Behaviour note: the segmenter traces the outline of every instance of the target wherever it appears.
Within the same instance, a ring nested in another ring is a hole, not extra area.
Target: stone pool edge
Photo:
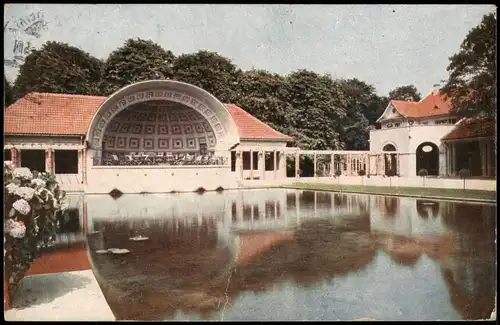
[[[239,188],[231,189],[227,189],[225,190],[254,189],[272,189],[276,188],[320,191],[341,193],[354,194],[363,194],[383,196],[406,197],[415,198],[430,199],[460,202],[481,203],[496,204],[496,200],[464,197],[438,196],[429,194],[427,195],[419,195],[407,193],[391,193],[368,191],[351,190],[347,189],[323,188],[319,186],[310,186],[313,185],[331,185],[329,184],[315,184],[307,183],[307,186],[293,185],[289,184],[281,185],[259,186],[251,186],[251,185]],[[71,192],[66,192],[67,195],[85,195],[85,191],[73,191]],[[126,194],[168,194],[163,192],[146,192],[144,193],[123,193]],[[180,193],[191,193],[190,191],[188,192],[177,192]],[[487,191],[492,193],[497,191]],[[404,189],[404,186],[399,188]]]
[[[451,201],[455,201],[477,203],[481,203],[496,204],[496,200],[474,198],[460,197],[455,197],[430,195],[422,195],[399,193],[390,193],[367,191],[361,191],[345,189],[325,188],[318,187],[312,186],[288,185],[280,185],[282,186],[260,187],[250,187],[254,189],[262,188],[260,189],[273,188],[296,189],[303,190],[320,191],[341,193],[356,194],[364,194],[382,196],[408,197],[415,198],[430,199]]]

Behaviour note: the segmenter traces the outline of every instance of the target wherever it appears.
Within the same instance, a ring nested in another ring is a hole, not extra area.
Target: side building
[[[420,169],[427,169],[429,176],[456,177],[461,169],[468,169],[472,177],[487,178],[496,178],[495,120],[487,119],[460,119],[451,113],[450,101],[438,90],[433,90],[424,98],[418,102],[391,100],[383,113],[377,121],[379,128],[370,130],[370,152],[386,153],[386,172],[391,170],[391,164],[399,167],[396,174],[402,177],[416,177]],[[396,161],[396,155],[390,152],[397,152],[399,161]]]

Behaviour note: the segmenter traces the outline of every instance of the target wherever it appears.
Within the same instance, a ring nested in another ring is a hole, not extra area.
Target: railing
[[[106,152],[105,156],[100,162],[98,158],[94,158],[94,166],[100,165],[105,166],[150,166],[154,165],[163,166],[203,165],[226,165],[229,158],[217,155],[213,151],[206,154],[201,154],[198,152],[172,153],[167,152],[151,153],[131,153],[127,154],[118,152]]]

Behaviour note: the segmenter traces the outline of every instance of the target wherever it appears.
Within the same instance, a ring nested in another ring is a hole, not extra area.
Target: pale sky
[[[389,90],[401,85],[414,84],[424,96],[434,84],[447,77],[448,58],[457,52],[462,41],[469,30],[479,24],[483,15],[493,10],[491,6],[485,5],[215,5],[193,4],[178,5],[164,4],[84,4],[8,4],[5,21],[20,18],[41,9],[48,24],[41,38],[33,41],[36,48],[48,40],[65,42],[78,47],[99,58],[106,58],[109,53],[123,44],[126,39],[138,37],[153,40],[176,55],[195,52],[200,49],[217,52],[230,59],[242,69],[247,70],[253,67],[283,74],[302,68],[309,69],[319,73],[329,73],[334,77],[357,78],[375,86],[379,94],[387,94]],[[6,31],[4,52],[6,59],[13,56],[14,33]],[[16,75],[16,69],[5,68],[11,81]]]

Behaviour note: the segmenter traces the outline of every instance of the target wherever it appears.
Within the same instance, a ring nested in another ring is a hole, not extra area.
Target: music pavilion
[[[371,175],[383,175],[390,171],[396,175],[410,177],[415,174],[414,168],[409,168],[398,152],[342,151],[308,151],[286,146],[294,139],[273,129],[236,105],[222,103],[206,91],[191,84],[170,80],[151,80],[128,85],[108,97],[41,93],[30,93],[6,108],[4,123],[4,160],[11,160],[14,166],[55,173],[63,188],[90,193],[108,193],[115,188],[125,193],[193,191],[201,187],[207,190],[238,188],[249,182],[254,184],[277,183],[287,179],[287,155],[296,160],[290,176],[299,179],[299,157],[304,154],[314,157],[314,175],[332,177],[337,169],[345,176],[357,176],[361,168]]]

